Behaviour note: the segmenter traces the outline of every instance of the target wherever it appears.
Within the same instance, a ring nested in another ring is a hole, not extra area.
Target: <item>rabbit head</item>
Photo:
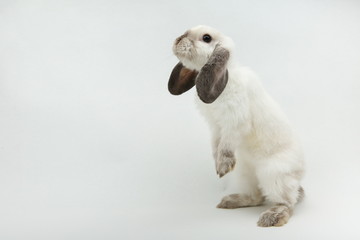
[[[198,26],[187,31],[175,40],[173,47],[173,51],[180,61],[174,68],[170,76],[168,87],[170,94],[179,95],[187,91],[196,85],[197,92],[201,100],[206,103],[210,103],[214,102],[224,89],[228,80],[228,76],[227,65],[232,47],[232,40],[214,29],[206,26]]]

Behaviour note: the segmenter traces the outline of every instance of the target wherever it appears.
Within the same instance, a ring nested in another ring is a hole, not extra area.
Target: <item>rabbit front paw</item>
[[[219,177],[222,177],[229,172],[234,168],[236,161],[233,152],[228,150],[222,151],[220,151],[220,153],[216,162],[216,170]]]

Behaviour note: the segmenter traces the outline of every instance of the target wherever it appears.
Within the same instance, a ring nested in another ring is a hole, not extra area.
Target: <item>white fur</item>
[[[253,72],[247,68],[239,66],[231,56],[227,65],[229,77],[227,85],[219,97],[212,104],[205,104],[197,96],[196,101],[201,112],[208,121],[212,132],[214,153],[224,148],[234,151],[237,164],[243,166],[241,177],[251,186],[246,193],[251,195],[258,189],[269,200],[275,203],[285,204],[291,208],[297,201],[300,182],[304,171],[303,154],[299,143],[292,130],[286,117],[279,107],[267,93]],[[194,69],[199,71],[209,58],[216,44],[221,45],[232,53],[232,40],[212,28],[204,26],[198,26],[188,31],[188,39],[184,41],[188,46],[182,49],[174,47],[174,52],[187,68]],[[205,33],[212,34],[214,41],[210,44],[202,42],[200,38]]]

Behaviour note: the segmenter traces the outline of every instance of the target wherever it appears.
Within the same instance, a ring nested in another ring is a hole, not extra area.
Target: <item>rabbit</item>
[[[234,44],[231,38],[210,27],[201,25],[189,30],[175,40],[172,51],[180,61],[171,72],[168,84],[168,91],[174,95],[179,95],[196,86],[197,95],[196,102],[200,111],[208,121],[212,137],[212,148],[217,174],[221,177],[233,170],[235,164],[239,164],[241,181],[247,184],[247,188],[243,192],[229,195],[222,198],[217,207],[228,209],[262,205],[266,200],[274,205],[271,208],[263,212],[256,224],[261,227],[281,226],[287,223],[293,211],[295,204],[304,197],[304,191],[300,184],[304,174],[304,158],[300,142],[291,127],[287,118],[276,103],[265,90],[255,74],[249,68],[241,66],[233,58],[233,52]]]

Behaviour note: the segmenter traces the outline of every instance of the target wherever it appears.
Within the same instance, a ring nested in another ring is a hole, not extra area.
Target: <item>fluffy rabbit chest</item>
[[[200,111],[209,122],[215,124],[222,129],[227,129],[231,131],[237,131],[238,128],[244,128],[248,127],[247,120],[249,116],[248,112],[249,108],[248,100],[245,94],[240,86],[230,78],[228,83],[224,90],[216,100],[212,104],[207,104],[201,101],[199,97],[196,96],[196,102],[198,107]]]

